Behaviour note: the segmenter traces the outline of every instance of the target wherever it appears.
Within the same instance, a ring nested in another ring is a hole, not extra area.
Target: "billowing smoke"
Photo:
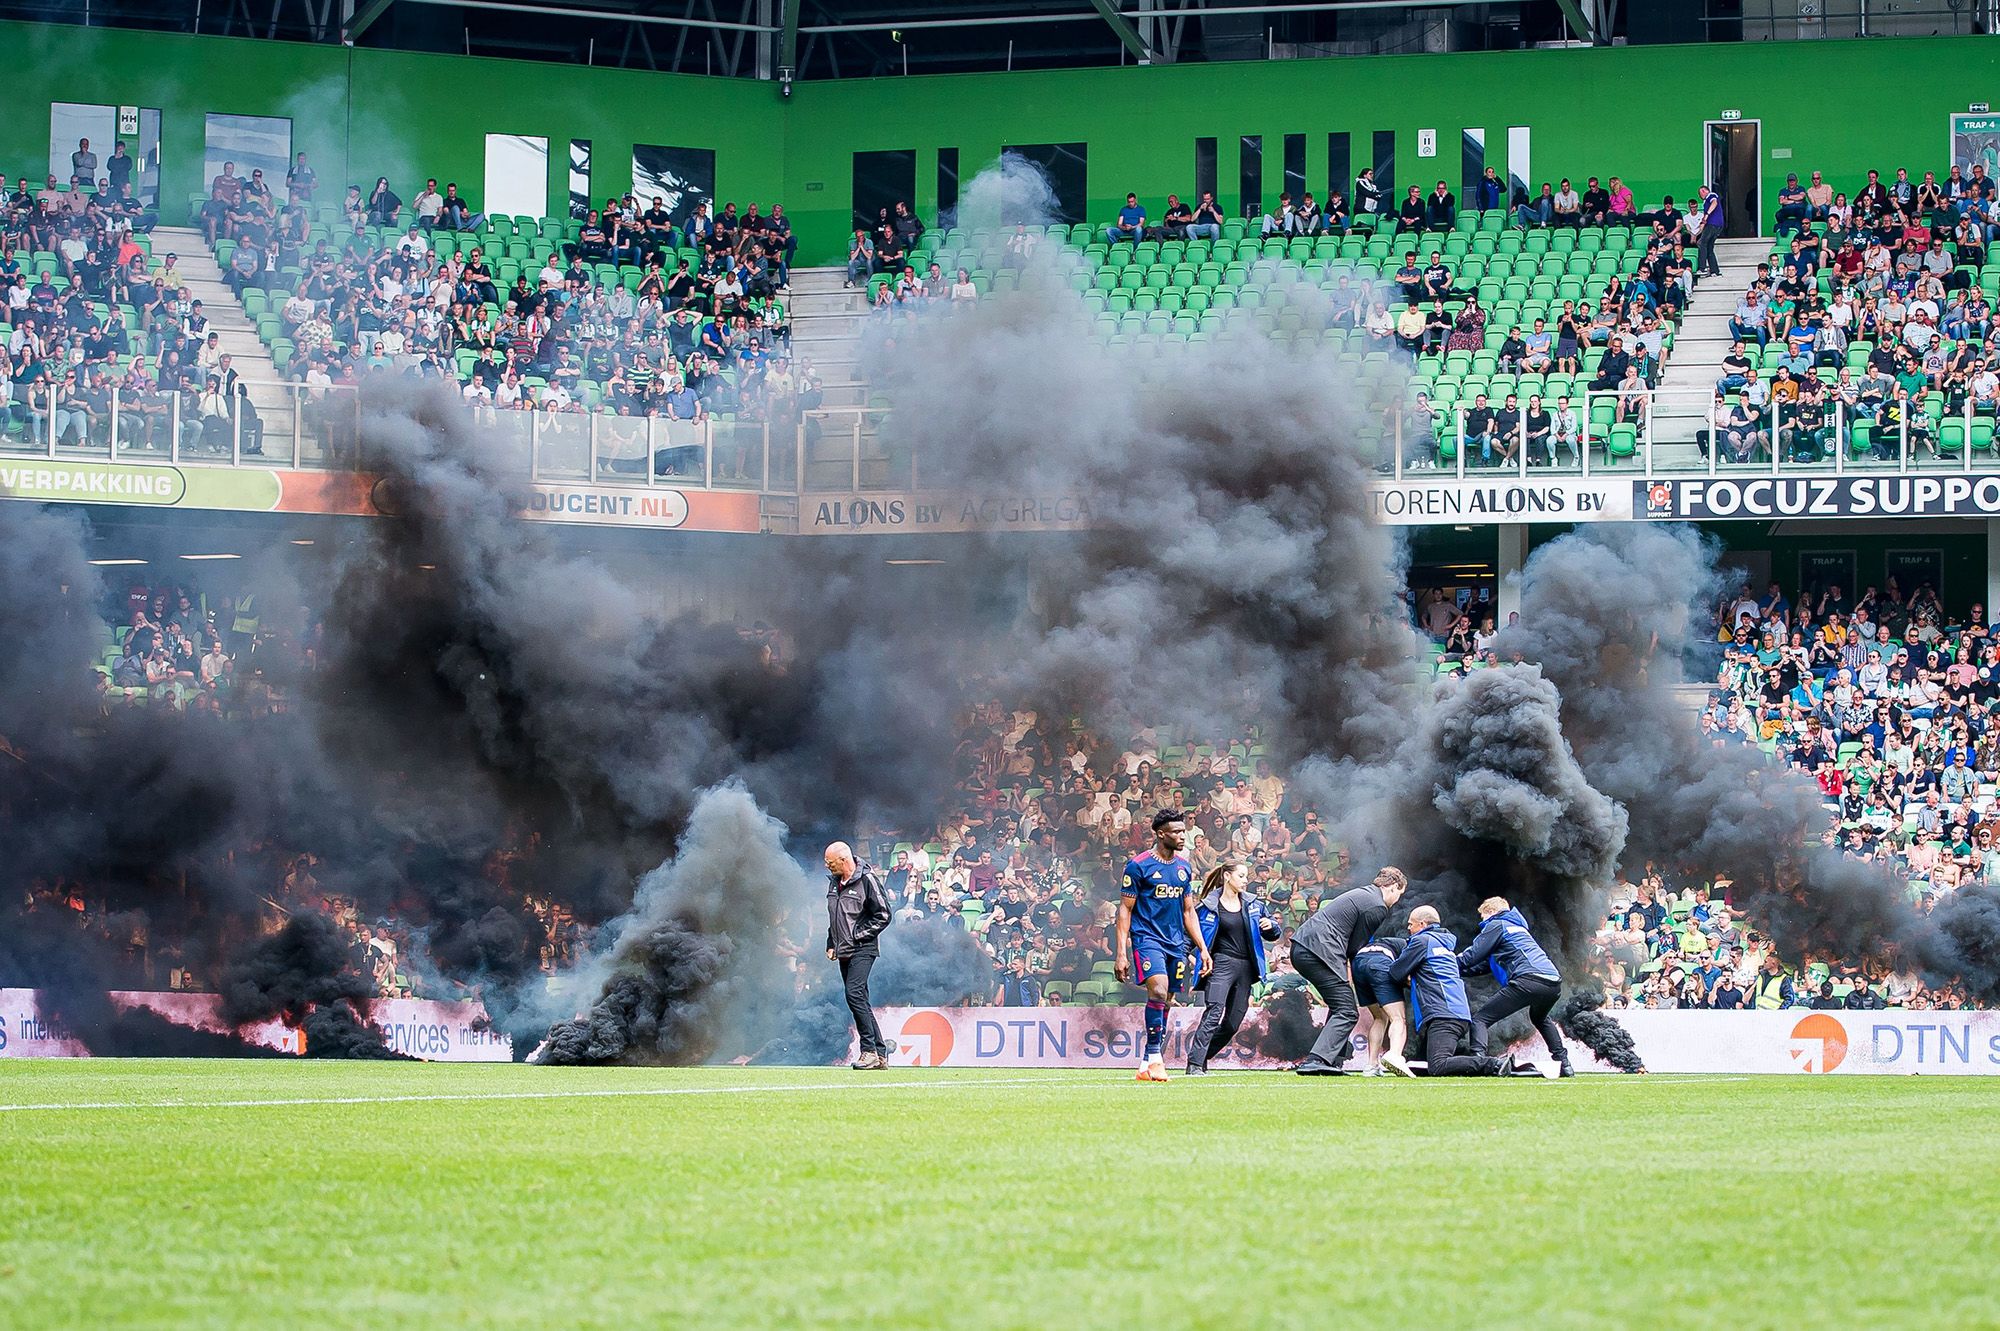
[[[1935,914],[1921,917],[1909,906],[1904,888],[1883,865],[1849,859],[1818,843],[1827,818],[1817,785],[1792,768],[1768,763],[1753,745],[1713,745],[1703,737],[1673,693],[1689,645],[1689,605],[1709,601],[1719,582],[1714,550],[1695,529],[1637,523],[1584,527],[1535,551],[1523,572],[1521,621],[1503,633],[1496,649],[1537,663],[1562,693],[1564,731],[1589,782],[1626,808],[1631,827],[1623,861],[1629,867],[1655,863],[1701,880],[1733,879],[1732,900],[1766,929],[1785,958],[1872,958],[1915,967],[1939,983],[1959,980],[1982,1002],[2000,998],[2000,915],[1990,888],[1965,888]],[[1561,925],[1569,936],[1596,925],[1595,915],[1571,915]]]
[[[385,509],[298,592],[327,608],[313,673],[288,680],[291,708],[251,723],[98,710],[83,686],[98,635],[76,522],[0,503],[0,732],[24,758],[0,757],[10,843],[7,888],[75,879],[103,892],[113,911],[58,964],[0,940],[9,981],[111,988],[133,933],[173,931],[181,960],[210,981],[256,950],[278,852],[314,849],[319,888],[413,927],[411,969],[480,998],[524,1052],[550,1028],[548,1061],[691,1061],[765,1051],[817,1058],[845,1039],[814,927],[795,916],[821,895],[792,857],[880,817],[909,827],[934,814],[953,771],[954,717],[969,699],[1002,696],[1107,734],[1140,722],[1218,736],[1260,729],[1301,796],[1330,814],[1357,809],[1356,845],[1410,867],[1416,892],[1465,925],[1478,898],[1503,890],[1573,963],[1595,925],[1612,865],[1651,858],[1728,870],[1787,948],[1833,954],[1870,928],[1991,993],[1991,912],[1970,894],[1918,924],[1868,869],[1796,851],[1819,812],[1791,777],[1701,745],[1665,690],[1706,565],[1695,536],[1645,524],[1600,528],[1539,550],[1524,584],[1524,623],[1501,643],[1537,666],[1484,671],[1428,701],[1414,685],[1395,537],[1367,519],[1368,432],[1400,385],[1361,383],[1322,338],[1326,299],[1311,282],[1277,270],[1263,302],[1197,343],[1106,341],[1073,286],[1072,258],[1045,247],[1019,270],[1015,292],[884,328],[871,367],[894,406],[884,430],[890,457],[920,454],[919,488],[1013,501],[1084,501],[1092,521],[1070,537],[969,536],[942,568],[891,569],[867,542],[774,541],[747,554],[796,640],[795,660],[775,663],[731,630],[671,614],[545,527],[517,520],[519,459],[480,431],[448,388],[390,381],[367,388],[360,441]],[[899,923],[886,938],[877,996],[972,995],[991,982],[978,951]],[[551,1005],[528,898],[558,901],[598,937]],[[1008,169],[967,191],[967,217],[1034,215],[1036,183]],[[287,990],[304,994],[352,969],[324,949]],[[358,998],[283,998],[279,1012],[361,1011]],[[778,949],[803,933],[806,994]],[[776,811],[806,844],[792,848],[759,806]]]
[[[1553,1015],[1566,1033],[1585,1046],[1602,1061],[1622,1073],[1641,1074],[1647,1071],[1629,1032],[1602,1009],[1604,997],[1601,992],[1586,985],[1574,989],[1566,996]]]
[[[225,969],[220,986],[223,1018],[233,1026],[277,1018],[302,1031],[308,1057],[345,1058],[393,1058],[367,1014],[373,994],[366,979],[348,964],[347,946],[336,924],[320,913],[295,914],[283,926],[244,951]]]
[[[1036,570],[1040,612],[1001,674],[1018,693],[1107,727],[1176,723],[1199,733],[1240,734],[1261,724],[1279,757],[1384,755],[1403,733],[1411,635],[1395,602],[1398,555],[1392,534],[1367,516],[1369,467],[1352,440],[1380,406],[1318,338],[1290,337],[1292,325],[1316,330],[1328,324],[1328,298],[1292,270],[1271,270],[1267,303],[1198,343],[1168,339],[1153,347],[1106,340],[1072,284],[1076,256],[1044,244],[1020,270],[1016,291],[891,331],[872,368],[895,408],[885,426],[896,443],[921,452],[925,487],[971,494],[1088,499],[1095,521],[1070,550]],[[1011,165],[982,175],[965,197],[968,217],[1047,217],[1046,183],[1034,169]]]
[[[1408,905],[1431,904],[1458,920],[1472,920],[1479,899],[1505,895],[1543,927],[1544,942],[1574,970],[1581,965],[1626,839],[1627,812],[1588,782],[1565,739],[1559,691],[1534,665],[1493,667],[1440,683],[1392,762],[1380,765],[1308,766],[1307,779],[1337,813],[1344,811],[1341,825],[1360,860],[1395,863],[1413,879]]]
[[[788,914],[802,908],[810,890],[802,871],[784,850],[785,827],[761,811],[740,784],[702,791],[673,857],[642,880],[631,914],[609,925],[610,947],[577,977],[585,992],[597,995],[582,1016],[554,1024],[535,1060],[549,1064],[604,1063],[688,1064],[763,1044],[775,1036],[791,1015],[794,982],[778,947]]]

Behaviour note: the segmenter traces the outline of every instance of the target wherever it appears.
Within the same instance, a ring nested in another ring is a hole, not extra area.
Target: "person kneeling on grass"
[[[1425,1051],[1425,1067],[1419,1074],[1398,1050],[1390,1049],[1383,1053],[1382,1067],[1400,1076],[1456,1077],[1510,1075],[1514,1071],[1512,1058],[1493,1059],[1482,1052],[1463,1056],[1456,1052],[1469,1033],[1471,1013],[1461,975],[1455,937],[1441,925],[1438,912],[1427,904],[1410,911],[1407,926],[1409,936],[1389,974],[1394,985],[1409,985],[1420,1047]]]

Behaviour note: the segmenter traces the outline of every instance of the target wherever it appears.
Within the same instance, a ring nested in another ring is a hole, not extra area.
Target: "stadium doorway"
[[[1724,200],[1723,239],[1756,237],[1762,234],[1760,120],[1705,121],[1705,180]]]

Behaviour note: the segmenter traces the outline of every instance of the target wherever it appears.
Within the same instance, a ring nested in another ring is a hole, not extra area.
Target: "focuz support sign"
[[[2000,475],[1861,475],[1771,476],[1740,479],[1721,477],[1639,480],[1633,482],[1635,516],[1665,520],[1804,518],[1851,519],[1973,517],[2000,517]]]

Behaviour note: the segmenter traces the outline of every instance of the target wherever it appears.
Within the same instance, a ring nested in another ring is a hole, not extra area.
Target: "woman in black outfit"
[[[1267,914],[1262,900],[1246,892],[1250,867],[1241,861],[1224,861],[1206,875],[1196,915],[1214,966],[1204,982],[1206,1006],[1200,1022],[1190,1039],[1187,1075],[1205,1074],[1207,1061],[1230,1043],[1243,1022],[1253,985],[1265,979],[1268,972],[1264,944],[1283,935],[1278,919]]]

